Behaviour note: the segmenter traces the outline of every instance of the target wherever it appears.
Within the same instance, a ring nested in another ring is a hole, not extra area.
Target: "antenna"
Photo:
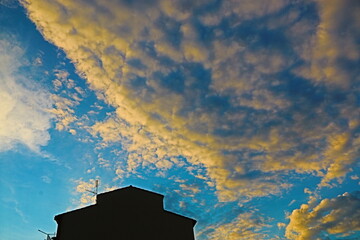
[[[99,180],[97,178],[95,181],[95,188],[96,196],[98,193]]]
[[[39,229],[38,230],[38,231],[46,235],[46,240],[50,240],[55,239],[49,236],[54,236],[57,234],[53,233],[54,234],[47,233]]]
[[[86,188],[86,191],[91,193],[95,196],[97,196],[98,192],[99,181],[97,178],[95,181],[95,189],[93,190],[87,190]]]

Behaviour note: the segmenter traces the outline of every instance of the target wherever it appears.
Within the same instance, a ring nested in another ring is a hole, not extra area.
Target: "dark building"
[[[194,235],[193,228],[197,221],[168,211],[163,209],[163,200],[164,196],[153,192],[131,186],[104,193],[97,195],[97,204],[54,216],[58,226],[56,240],[100,240],[104,239],[109,240],[171,240],[194,240]]]

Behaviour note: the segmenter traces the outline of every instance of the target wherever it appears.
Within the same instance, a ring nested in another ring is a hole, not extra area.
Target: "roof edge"
[[[192,221],[193,223],[193,225],[194,227],[197,222],[195,219],[182,215],[166,210],[164,210],[165,212],[170,214],[175,215],[179,217],[181,217]]]
[[[60,218],[64,215],[69,214],[80,211],[90,208],[97,206],[95,205],[97,204],[94,204],[80,208],[72,210],[62,213],[61,213],[57,215],[55,215],[54,219],[55,221],[60,220]]]
[[[120,188],[105,192],[101,193],[100,193],[96,196],[100,196],[102,195],[114,192],[128,189],[134,189],[143,191],[148,193],[152,193],[151,194],[160,196],[164,198],[164,195],[160,194],[161,193],[154,192],[150,190],[145,189],[133,186],[134,185],[130,185],[125,187]]]

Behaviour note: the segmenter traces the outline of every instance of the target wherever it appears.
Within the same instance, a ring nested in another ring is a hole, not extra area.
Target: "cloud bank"
[[[359,61],[357,41],[359,37],[358,16],[359,4],[355,1],[307,1],[301,2],[271,1],[267,4],[254,1],[170,1],[119,1],[113,1],[27,0],[22,2],[32,20],[47,40],[64,50],[70,60],[74,63],[79,74],[110,104],[116,108],[116,114],[92,126],[89,131],[108,143],[119,142],[128,153],[127,164],[116,169],[116,173],[135,172],[137,168],[155,167],[162,171],[183,165],[183,161],[206,169],[206,176],[201,176],[209,185],[215,187],[220,201],[231,201],[276,194],[291,186],[284,178],[291,172],[318,175],[321,179],[320,186],[327,186],[336,179],[340,181],[351,169],[358,159],[359,139],[358,103],[357,96],[359,92],[358,70],[355,66]],[[304,15],[307,10],[313,14]]]
[[[51,120],[52,116],[48,111],[52,106],[49,100],[50,96],[48,92],[43,90],[33,81],[26,78],[26,73],[20,72],[20,68],[28,64],[24,58],[24,51],[16,42],[12,37],[3,36],[2,40],[0,40],[0,96],[1,100],[0,109],[0,152],[13,149],[18,144],[23,144],[31,150],[35,152],[40,152],[40,147],[46,145],[50,138],[48,131],[51,126]]]

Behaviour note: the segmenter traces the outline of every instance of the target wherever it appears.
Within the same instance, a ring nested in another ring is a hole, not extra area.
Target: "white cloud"
[[[26,63],[24,59],[24,53],[20,46],[13,39],[3,38],[0,42],[0,96],[1,100],[0,109],[0,151],[6,151],[15,148],[17,144],[23,144],[33,151],[40,152],[40,147],[46,145],[50,138],[48,130],[51,126],[51,121],[52,115],[48,112],[51,107],[50,94],[46,91],[41,89],[41,86],[36,82],[26,79],[26,73],[19,73],[18,69]]]
[[[46,183],[49,184],[52,182],[52,179],[48,176],[45,175],[41,177],[41,180]]]

